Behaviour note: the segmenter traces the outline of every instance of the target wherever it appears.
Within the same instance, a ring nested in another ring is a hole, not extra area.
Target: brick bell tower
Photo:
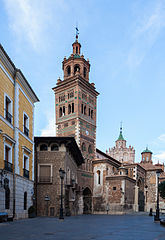
[[[96,148],[96,108],[97,97],[99,94],[95,89],[94,83],[89,83],[89,76],[90,68],[89,59],[86,60],[82,54],[81,56],[81,45],[78,41],[78,33],[76,33],[76,41],[72,44],[73,50],[72,54],[68,58],[64,57],[62,67],[64,74],[64,80],[58,79],[56,85],[53,89],[55,93],[55,100],[56,122],[56,132],[57,136],[66,136],[75,137],[77,143],[81,150],[85,160],[85,164],[83,166],[83,170],[90,172],[92,172],[92,159],[95,158]]]

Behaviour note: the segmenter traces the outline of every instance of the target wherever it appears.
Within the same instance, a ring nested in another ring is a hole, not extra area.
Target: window
[[[12,172],[13,171],[12,158],[12,150],[11,146],[5,143],[4,147],[5,149],[4,148],[5,154],[5,170]]]
[[[68,108],[68,114],[72,113],[71,112],[71,105],[69,103]]]
[[[65,106],[63,106],[63,116],[65,116]]]
[[[67,76],[70,76],[71,72],[71,67],[69,65],[67,68]]]
[[[84,142],[82,144],[81,150],[82,148],[82,151],[86,151],[86,146]]]
[[[29,179],[29,157],[25,155],[24,154],[23,163],[23,176]]]
[[[74,96],[74,91],[72,91],[68,93],[68,99],[75,97]]]
[[[82,115],[84,111],[84,107],[82,103],[81,105],[81,111]]]
[[[76,54],[78,54],[78,47],[76,45]]]
[[[91,112],[90,111],[90,107],[88,113],[89,117]]]
[[[24,210],[27,210],[27,192],[24,192]]]
[[[59,97],[59,102],[61,102],[65,101],[65,94],[61,95]]]
[[[59,146],[57,144],[53,144],[51,147],[51,151],[59,151]]]
[[[74,103],[72,103],[72,113],[74,113]]]
[[[100,184],[100,170],[98,170],[97,173],[97,184],[101,185]]]
[[[46,144],[42,144],[41,146],[40,144],[40,151],[47,151],[48,150],[48,146]]]
[[[113,187],[113,190],[116,190],[116,187]]]
[[[10,209],[10,190],[8,187],[5,191],[5,209]]]
[[[93,110],[91,110],[91,117],[93,120]]]
[[[4,116],[9,123],[12,123],[12,100],[9,98],[10,97],[5,94],[4,105],[5,105],[4,110]]]
[[[86,115],[86,104],[84,107],[84,115]]]
[[[62,107],[60,107],[59,112],[59,117],[62,117]]]
[[[29,116],[28,118],[27,114],[24,113],[23,116],[24,129],[24,133],[28,138],[29,134]]]
[[[88,152],[90,155],[93,151],[92,150],[92,146],[90,144],[88,148]]]
[[[83,73],[85,78],[86,78],[86,74],[87,70],[84,66],[84,72]]]
[[[52,173],[51,169],[51,165],[39,165],[39,179],[38,179],[40,183],[50,183],[52,182],[52,178],[51,171]]]
[[[76,72],[80,72],[80,67],[77,63],[74,67],[74,74],[76,74]]]

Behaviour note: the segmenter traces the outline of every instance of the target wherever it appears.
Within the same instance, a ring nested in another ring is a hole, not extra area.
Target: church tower
[[[141,163],[149,163],[153,164],[152,159],[152,153],[148,148],[147,146],[146,148],[141,154],[142,158]]]
[[[83,169],[87,171],[92,172],[92,161],[95,157],[96,147],[96,121],[97,97],[99,93],[96,91],[94,83],[90,83],[89,80],[90,64],[88,59],[86,60],[82,54],[81,56],[81,45],[78,41],[78,33],[76,33],[76,37],[75,41],[72,45],[73,49],[72,54],[68,58],[64,57],[62,67],[64,74],[64,80],[58,79],[57,84],[53,89],[55,93],[55,100],[56,122],[56,133],[58,137],[63,136],[74,137],[84,156],[85,162]]]
[[[116,143],[115,147],[109,148],[109,153],[107,152],[110,156],[119,161],[122,163],[126,163],[130,164],[134,163],[135,159],[135,151],[133,147],[131,146],[130,145],[127,149],[126,142],[126,141],[123,136],[122,129],[122,125],[120,128],[120,133],[118,138],[115,143]]]

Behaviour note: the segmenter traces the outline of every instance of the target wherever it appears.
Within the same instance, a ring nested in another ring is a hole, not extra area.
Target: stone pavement
[[[57,218],[38,218],[21,220],[13,221],[15,222],[0,223],[0,240],[63,240],[129,240],[165,240],[165,228],[158,223],[154,223],[153,218],[146,215],[138,215],[135,214],[131,215],[86,215],[71,217],[66,217],[64,221],[61,221]]]

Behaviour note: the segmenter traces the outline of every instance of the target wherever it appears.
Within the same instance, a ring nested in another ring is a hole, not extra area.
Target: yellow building
[[[17,69],[1,45],[0,46],[0,212],[7,212],[10,217],[19,218],[23,218],[27,217],[28,209],[33,203],[33,191],[34,169],[34,103],[39,100],[24,76],[21,70]]]

